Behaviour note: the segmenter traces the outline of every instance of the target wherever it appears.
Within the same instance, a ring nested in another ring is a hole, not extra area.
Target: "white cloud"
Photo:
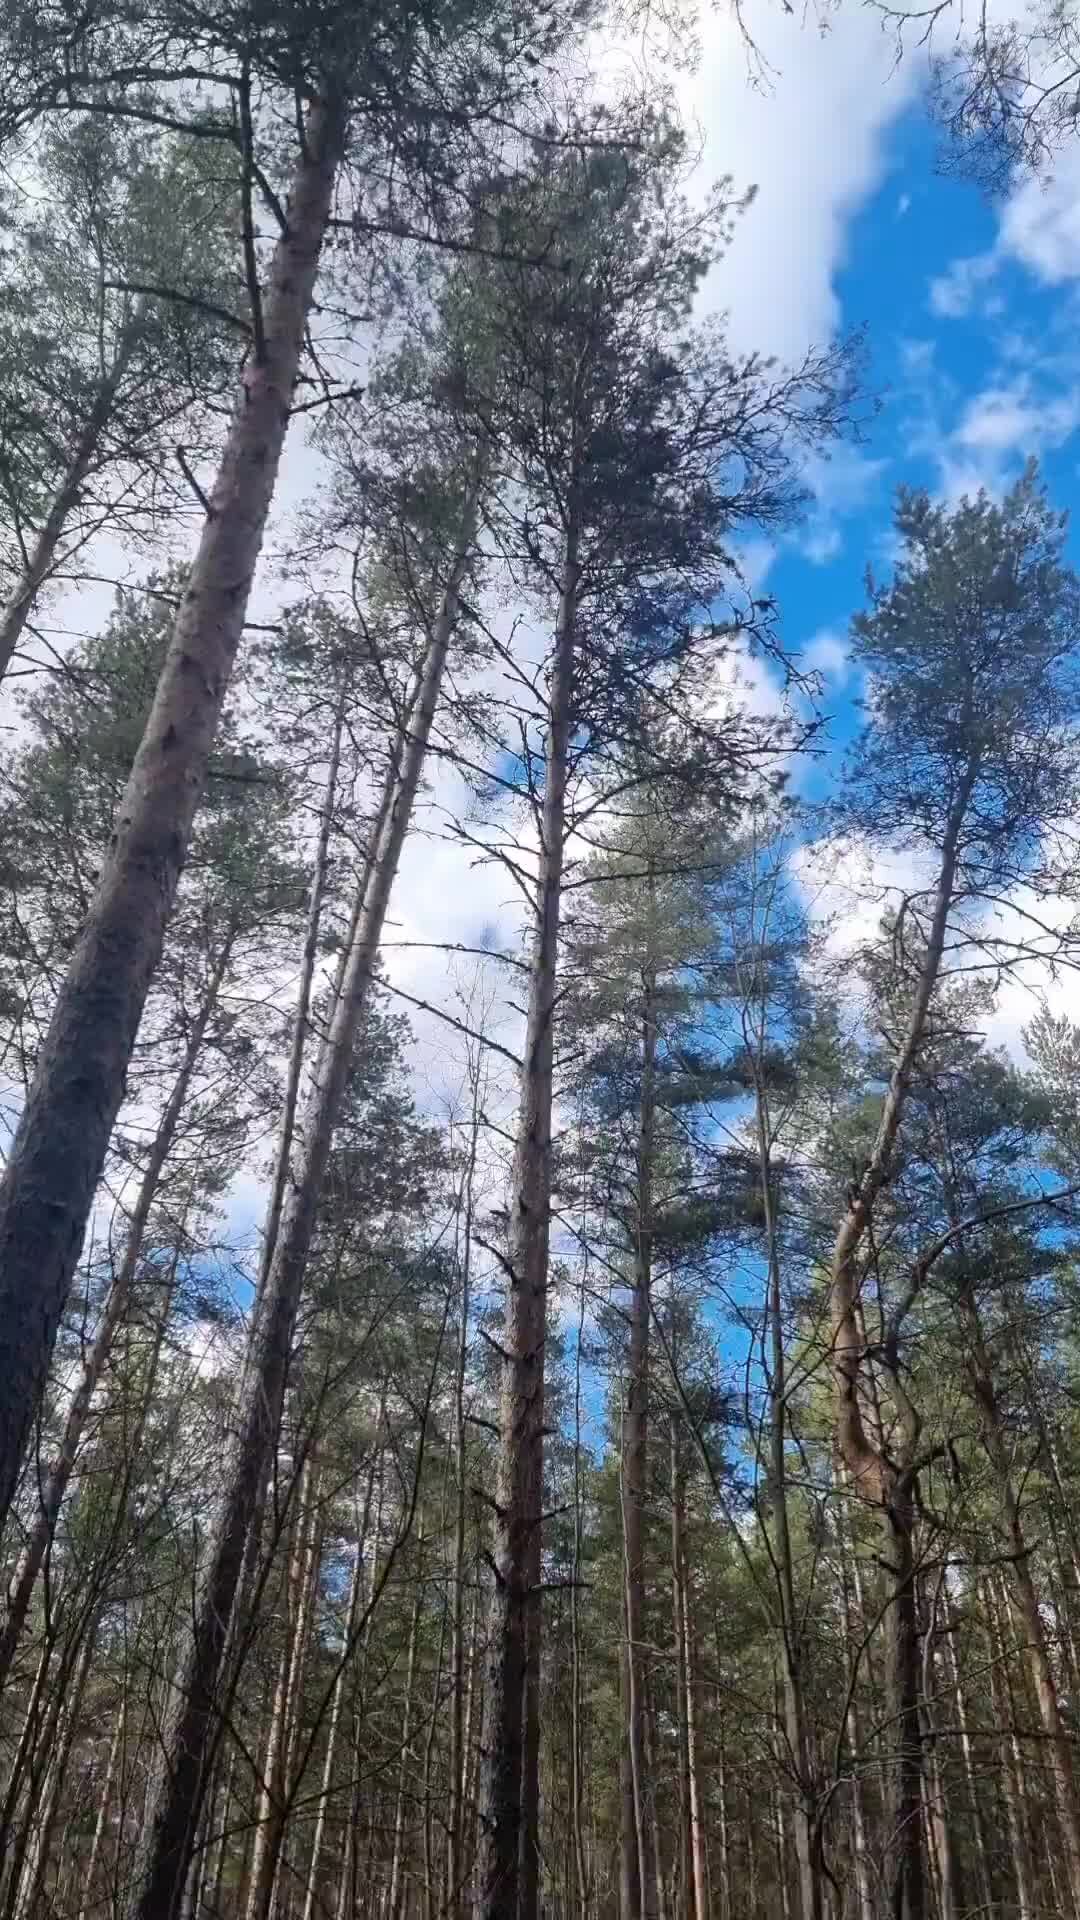
[[[1020,456],[1063,444],[1080,423],[1080,389],[1075,387],[1063,393],[1039,395],[1030,379],[1022,376],[1008,385],[990,386],[975,396],[969,404],[953,436],[958,446],[996,458],[1006,455]]]
[[[1019,175],[1003,206],[994,246],[976,255],[956,258],[929,286],[929,306],[941,318],[964,318],[977,309],[987,318],[1003,312],[1003,301],[990,287],[1008,262],[1019,264],[1044,286],[1060,287],[1080,278],[1080,145],[1074,141],[1061,147],[1050,176]]]
[[[1048,179],[1029,176],[1020,181],[1008,199],[1003,210],[997,244],[1000,255],[1015,259],[1046,285],[1057,286],[1080,276],[1080,155],[1075,142],[1063,146],[1057,157],[1053,175]]]
[[[818,632],[801,652],[799,664],[804,670],[817,673],[837,686],[843,686],[847,681],[850,670],[850,649],[846,637],[833,629],[827,628]]]
[[[885,168],[884,134],[916,91],[921,77],[918,60],[896,64],[890,43],[868,11],[854,7],[836,11],[825,34],[807,30],[801,18],[771,9],[755,10],[752,27],[766,71],[762,85],[751,86],[746,51],[731,7],[703,8],[701,65],[681,85],[682,108],[702,130],[705,148],[699,176],[706,182],[730,173],[737,188],[758,187],[757,198],[739,225],[729,262],[720,264],[705,290],[708,304],[729,309],[735,344],[793,359],[834,333],[840,313],[833,279],[846,256],[848,221],[879,184]]]
[[[984,253],[954,260],[943,274],[930,281],[929,304],[932,312],[940,318],[962,318],[969,314],[976,303],[981,290],[993,279],[998,267],[998,257],[993,250]]]

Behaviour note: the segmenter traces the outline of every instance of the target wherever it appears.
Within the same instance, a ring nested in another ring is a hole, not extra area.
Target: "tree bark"
[[[446,1907],[450,1920],[456,1920],[464,1901],[464,1827],[466,1784],[465,1697],[465,1602],[467,1482],[465,1394],[468,1355],[474,1191],[480,1117],[479,1104],[480,1079],[478,1070],[472,1081],[469,1147],[462,1192],[463,1218],[460,1257],[459,1327],[454,1382],[454,1446],[456,1485],[451,1602],[451,1713],[449,1765],[450,1785]]]
[[[622,1746],[620,1793],[620,1920],[655,1920],[657,1909],[656,1865],[651,1842],[644,1662],[645,1618],[644,1508],[647,1495],[649,1363],[652,1257],[652,1196],[657,1035],[655,977],[647,966],[642,976],[641,1059],[636,1177],[636,1213],[626,1395],[622,1417],[620,1476],[624,1569],[624,1635],[622,1658],[626,1737]]]
[[[335,1126],[349,1073],[354,1042],[368,1001],[386,911],[420,779],[474,535],[477,497],[474,489],[451,574],[410,707],[408,733],[387,776],[391,804],[383,810],[379,838],[365,876],[362,901],[329,1030],[322,1044],[298,1136],[299,1146],[266,1281],[256,1305],[240,1394],[238,1434],[225,1481],[225,1494],[197,1595],[194,1628],[186,1643],[174,1693],[174,1712],[166,1733],[153,1822],[144,1842],[136,1920],[175,1920],[206,1779],[206,1766],[218,1733],[216,1694],[251,1522],[278,1432],[294,1328]]]
[[[531,1573],[541,1524],[545,1321],[551,1178],[551,1126],[554,1020],[578,590],[577,536],[573,524],[567,537],[551,684],[537,897],[537,915],[513,1172],[500,1422],[500,1451],[495,1523],[494,1577],[490,1611],[479,1902],[482,1920],[518,1920],[525,1701]]]
[[[0,1525],[8,1514],[115,1120],[150,980],[158,962],[238,643],[281,455],[345,128],[342,108],[319,103],[311,109],[265,304],[265,349],[248,361],[205,522],[151,710],[115,823],[110,850],[44,1040],[0,1188]]]
[[[41,1568],[53,1538],[97,1386],[129,1304],[151,1212],[183,1112],[210,1020],[216,1008],[231,951],[231,939],[224,942],[189,1034],[181,1066],[158,1125],[132,1213],[122,1261],[110,1284],[101,1318],[68,1410],[59,1447],[41,1485],[36,1515],[7,1586],[5,1615],[0,1634],[0,1691],[6,1682]]]
[[[338,1738],[346,1687],[348,1664],[342,1661],[336,1675],[332,1698],[320,1794],[306,1880],[303,1920],[314,1920],[318,1896],[318,1884],[328,1806],[331,1794]],[[358,1528],[356,1557],[351,1577],[346,1613],[345,1642],[346,1646],[353,1644],[364,1588],[364,1560],[375,1473],[374,1453],[370,1464],[361,1519]]]
[[[328,857],[337,793],[345,712],[345,680],[344,673],[335,708],[328,769],[316,844],[301,963],[301,969],[275,1157],[270,1199],[264,1224],[259,1279],[260,1292],[265,1285],[276,1242],[288,1178],[305,1052],[308,1038],[312,993],[328,874]]]
[[[409,1767],[414,1758],[411,1748],[418,1645],[424,1590],[422,1563],[424,1540],[422,1523],[418,1545],[420,1561],[415,1587],[408,1642],[401,1740],[395,1808],[390,1881],[387,1899],[387,1920],[400,1920],[403,1903],[404,1885],[406,1808]]]
[[[304,1463],[287,1584],[288,1594],[283,1645],[268,1729],[264,1762],[257,1801],[256,1822],[246,1901],[246,1920],[268,1920],[284,1832],[289,1738],[306,1650],[307,1624],[317,1571],[318,1495],[317,1477],[310,1456]]]
[[[926,1920],[926,1893],[922,1837],[923,1809],[919,1642],[914,1544],[914,1509],[910,1497],[901,1494],[892,1499],[884,1515],[885,1557],[889,1569],[890,1595],[887,1614],[889,1739],[893,1746],[888,1843],[891,1860],[891,1912],[895,1920]]]
[[[983,1908],[988,1914],[993,1912],[993,1890],[989,1864],[990,1853],[987,1838],[985,1817],[975,1774],[972,1743],[967,1721],[967,1714],[952,1628],[943,1634],[944,1660],[948,1675],[951,1694],[955,1704],[973,1841],[979,1896]]]
[[[995,1720],[999,1729],[1008,1729],[1002,1756],[1001,1777],[1009,1833],[1010,1851],[1017,1892],[1017,1912],[1020,1920],[1034,1920],[1039,1910],[1033,1863],[1027,1830],[1023,1792],[1023,1761],[1015,1729],[1014,1713],[1005,1675],[1003,1649],[990,1577],[983,1584],[986,1626],[989,1648],[991,1689]]]
[[[1063,1843],[1065,1875],[1074,1912],[1080,1910],[1080,1811],[1073,1772],[1069,1737],[1063,1720],[1057,1686],[1048,1655],[1045,1629],[1019,1502],[1010,1467],[990,1355],[973,1291],[967,1287],[962,1298],[963,1317],[968,1337],[968,1367],[982,1431],[983,1442],[996,1482],[1011,1559],[1008,1587],[1009,1607],[1020,1638],[1051,1763],[1056,1809]]]
[[[813,1783],[810,1774],[802,1668],[801,1625],[796,1595],[787,1492],[786,1434],[787,1430],[786,1368],[776,1192],[774,1187],[769,1109],[760,1055],[754,1061],[756,1127],[768,1263],[768,1314],[770,1337],[769,1419],[770,1423],[770,1475],[782,1649],[782,1690],[786,1744],[796,1779],[795,1843],[800,1920],[822,1920],[821,1878],[815,1855],[815,1811]]]

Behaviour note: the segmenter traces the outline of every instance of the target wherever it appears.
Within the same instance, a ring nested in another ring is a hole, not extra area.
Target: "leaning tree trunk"
[[[925,1039],[929,1011],[942,969],[947,925],[957,883],[961,831],[979,767],[974,754],[953,798],[943,838],[927,940],[906,1024],[895,1054],[874,1142],[863,1174],[851,1192],[835,1238],[829,1268],[831,1336],[830,1358],[837,1445],[858,1496],[878,1512],[885,1534],[885,1554],[892,1584],[887,1614],[890,1724],[897,1748],[892,1775],[892,1825],[889,1840],[894,1920],[925,1920],[926,1890],[922,1848],[921,1735],[919,1719],[919,1663],[914,1544],[914,1465],[911,1458],[901,1471],[867,1428],[862,1411],[867,1372],[866,1343],[861,1324],[859,1252],[871,1222],[875,1201],[890,1172],[913,1073]],[[912,1407],[904,1407],[904,1424],[918,1424]]]
[[[222,1504],[200,1582],[193,1627],[183,1651],[169,1724],[164,1731],[152,1806],[139,1861],[135,1920],[175,1920],[189,1864],[208,1771],[219,1729],[216,1694],[251,1523],[279,1430],[290,1348],[334,1130],[345,1089],[355,1040],[369,997],[384,919],[419,784],[474,534],[477,501],[475,492],[410,708],[407,733],[388,775],[389,804],[382,808],[379,836],[365,874],[362,905],[356,919],[330,1027],[320,1050],[298,1137],[300,1143],[272,1257],[255,1310],[241,1390],[238,1428]]]
[[[312,995],[329,869],[329,852],[337,795],[345,714],[346,677],[343,673],[335,708],[328,769],[319,820],[306,921],[299,982],[269,1201],[265,1222],[259,1276],[260,1292],[265,1283],[276,1242],[291,1159],[297,1109],[308,1037]]]
[[[620,1764],[620,1920],[655,1920],[657,1909],[657,1866],[651,1842],[644,1661],[645,1615],[644,1511],[647,1492],[648,1381],[652,1262],[652,1191],[655,1126],[655,1081],[657,1038],[655,977],[646,968],[643,980],[642,1032],[636,1180],[637,1206],[626,1394],[622,1418],[620,1481],[623,1540],[624,1634],[621,1659],[625,1734]]]
[[[204,997],[191,1027],[181,1065],[157,1129],[132,1212],[123,1259],[110,1284],[100,1322],[69,1405],[60,1444],[41,1486],[34,1521],[7,1586],[5,1618],[0,1633],[0,1691],[6,1682],[41,1567],[50,1548],[97,1386],[128,1308],[149,1219],[185,1105],[209,1023],[216,1008],[232,945],[226,940],[210,977]]]
[[[0,1525],[7,1517],[118,1109],[149,985],[159,958],[237,647],[281,457],[337,168],[344,149],[345,117],[341,106],[317,103],[309,114],[282,235],[275,248],[259,350],[249,358],[197,551],[139,749],[117,814],[110,850],[43,1043],[0,1189]]]
[[[479,1905],[482,1920],[518,1920],[525,1692],[529,1630],[529,1601],[541,1522],[543,1437],[544,1353],[551,1174],[553,1039],[578,588],[577,534],[572,524],[567,540],[551,682],[537,893],[537,913],[513,1172],[500,1419],[500,1453],[494,1525],[493,1582],[489,1626]]]
[[[15,587],[0,618],[0,680],[6,675],[42,587],[53,569],[60,543],[73,513],[77,508],[114,409],[120,385],[145,322],[146,304],[140,298],[121,331],[112,365],[103,373],[83,425]]]

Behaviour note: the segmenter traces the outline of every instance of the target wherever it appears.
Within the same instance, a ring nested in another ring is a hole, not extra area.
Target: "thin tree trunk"
[[[935,1725],[938,1688],[935,1652],[936,1628],[936,1595],[928,1606],[923,1648],[922,1685],[923,1716],[925,1727],[925,1753],[927,1834],[934,1867],[939,1920],[957,1920],[963,1906],[956,1855],[952,1843],[952,1834],[940,1752]]]
[[[125,1740],[128,1702],[128,1690],[125,1676],[122,1680],[122,1689],[98,1804],[90,1850],[83,1879],[83,1893],[78,1910],[80,1917],[92,1912],[98,1904],[95,1899],[95,1884]]]
[[[62,1700],[62,1717],[58,1735],[55,1727],[50,1744],[51,1752],[42,1791],[36,1806],[27,1812],[26,1829],[29,1843],[22,1855],[21,1874],[12,1873],[9,1912],[24,1918],[34,1910],[47,1870],[52,1840],[85,1688],[93,1656],[97,1627],[96,1621],[87,1632],[74,1677],[64,1689]]]
[[[304,1463],[287,1584],[288,1596],[282,1650],[268,1728],[265,1755],[256,1808],[256,1821],[246,1903],[246,1920],[268,1920],[284,1831],[289,1734],[305,1655],[306,1623],[313,1588],[312,1563],[315,1559],[318,1522],[318,1484],[310,1456]]]
[[[1080,1810],[1073,1773],[1069,1738],[1063,1721],[1057,1687],[1049,1659],[1041,1607],[1031,1566],[1031,1558],[1005,1443],[990,1354],[973,1292],[968,1288],[963,1297],[963,1317],[968,1335],[968,1364],[986,1452],[996,1480],[1005,1531],[1011,1552],[1010,1577],[1007,1588],[1010,1611],[1021,1641],[1052,1768],[1054,1796],[1064,1850],[1064,1867],[1069,1899],[1075,1913],[1080,1902]]]
[[[351,1065],[354,1042],[368,1002],[385,915],[420,780],[475,529],[479,486],[474,485],[452,570],[410,706],[408,731],[387,777],[392,803],[384,809],[379,839],[366,873],[363,899],[331,1023],[321,1049],[299,1132],[300,1146],[265,1283],[256,1306],[241,1390],[239,1427],[220,1514],[199,1590],[194,1628],[187,1641],[175,1691],[175,1709],[166,1734],[154,1818],[144,1846],[136,1920],[174,1920],[218,1724],[216,1701],[222,1662],[252,1519],[279,1428],[292,1338],[334,1130]]]
[[[770,1346],[769,1413],[770,1427],[770,1473],[775,1554],[783,1658],[781,1679],[785,1736],[791,1764],[796,1777],[795,1848],[798,1873],[798,1899],[801,1920],[822,1920],[821,1879],[815,1856],[815,1811],[813,1785],[810,1775],[803,1683],[800,1616],[796,1596],[787,1493],[786,1437],[787,1424],[786,1365],[776,1195],[773,1177],[771,1129],[760,1051],[754,1057],[756,1131],[768,1260],[768,1311]]]
[[[537,896],[538,916],[533,955],[512,1188],[503,1378],[500,1412],[500,1454],[495,1529],[494,1575],[489,1628],[489,1670],[482,1815],[480,1920],[518,1920],[525,1684],[528,1661],[530,1575],[541,1525],[545,1324],[550,1201],[553,1039],[578,588],[577,536],[573,526],[567,537],[551,685]]]
[[[722,1725],[717,1744],[717,1801],[719,1846],[720,1920],[732,1920],[733,1911],[729,1812],[728,1807],[726,1757]]]
[[[993,1912],[993,1892],[989,1863],[990,1858],[984,1811],[978,1789],[974,1766],[973,1750],[952,1629],[943,1633],[942,1640],[950,1690],[955,1706],[970,1818],[980,1902],[984,1910],[989,1914]]]
[[[302,1920],[315,1920],[315,1910],[318,1897],[318,1883],[328,1807],[332,1789],[334,1767],[349,1665],[343,1661],[340,1665],[334,1683],[317,1815],[308,1867]],[[373,1453],[369,1468],[362,1513],[358,1528],[356,1557],[351,1578],[346,1612],[345,1645],[352,1646],[364,1590],[364,1562],[367,1532],[374,1486],[375,1458]]]
[[[479,1068],[472,1084],[469,1150],[463,1189],[464,1211],[460,1265],[459,1329],[454,1384],[454,1443],[456,1474],[456,1496],[451,1597],[452,1613],[451,1665],[450,1796],[446,1909],[450,1920],[456,1920],[463,1905],[466,1750],[464,1719],[465,1703],[465,1620],[464,1591],[466,1560],[466,1520],[467,1482],[465,1391],[468,1356],[474,1189],[479,1127]]]
[[[119,388],[145,321],[145,303],[140,299],[122,327],[111,367],[100,378],[91,407],[24,566],[22,574],[0,617],[0,680],[6,675],[38,596],[53,567],[64,531],[79,502],[115,405]]]
[[[652,1191],[655,1124],[655,1076],[657,1041],[655,977],[647,966],[642,975],[641,1069],[636,1167],[636,1211],[632,1299],[629,1318],[626,1395],[622,1415],[620,1482],[624,1569],[624,1639],[622,1659],[626,1735],[622,1747],[620,1794],[620,1920],[655,1920],[657,1909],[657,1864],[653,1856],[648,1811],[650,1791],[646,1753],[646,1721],[644,1665],[645,1611],[644,1507],[647,1494],[648,1450],[649,1347],[652,1259]]]
[[[413,1757],[411,1748],[418,1645],[424,1590],[424,1580],[422,1566],[423,1532],[422,1527],[418,1549],[421,1558],[416,1579],[408,1640],[404,1703],[394,1822],[394,1834],[387,1911],[388,1920],[400,1920],[403,1898],[406,1810],[409,1769]]]
[[[248,360],[199,546],[181,603],[151,711],[119,810],[108,856],[45,1037],[0,1188],[0,1526],[7,1518],[108,1146],[151,977],[158,962],[245,614],[281,455],[338,163],[344,148],[345,118],[342,108],[319,103],[311,109],[290,196],[286,226],[275,248],[259,355]],[[176,1900],[155,1897],[153,1920],[173,1920]]]
[[[312,994],[329,866],[329,847],[336,803],[345,711],[346,682],[344,672],[335,709],[328,769],[319,823],[301,962],[301,971],[291,1036],[283,1106],[279,1126],[270,1197],[264,1224],[258,1290],[264,1288],[276,1243],[292,1154],[295,1125],[309,1026]]]
[[[885,1558],[889,1568],[890,1594],[887,1615],[889,1741],[895,1753],[890,1766],[891,1782],[888,1845],[891,1862],[891,1911],[896,1920],[926,1920],[926,1892],[922,1836],[923,1811],[919,1649],[914,1534],[914,1511],[910,1498],[896,1497],[885,1512]]]
[[[679,1417],[673,1410],[669,1419],[669,1447],[671,1510],[671,1572],[675,1686],[675,1707],[678,1766],[679,1839],[678,1854],[685,1920],[699,1920],[697,1899],[692,1866],[692,1850],[688,1716],[688,1695],[684,1654],[685,1638],[682,1569],[684,1523],[684,1480],[679,1442]],[[708,1920],[708,1916],[702,1912],[700,1920]]]
[[[186,1102],[207,1029],[218,1002],[232,946],[231,938],[224,942],[189,1034],[181,1066],[160,1119],[131,1216],[122,1261],[109,1286],[101,1318],[70,1403],[59,1447],[43,1480],[33,1524],[8,1583],[5,1615],[0,1634],[0,1691],[5,1684],[41,1568],[52,1541],[63,1500],[69,1484],[95,1392],[118,1331],[128,1309],[151,1213]]]
[[[1023,1792],[1024,1775],[1023,1760],[1015,1730],[1014,1714],[1006,1680],[1003,1649],[991,1581],[988,1577],[984,1584],[985,1616],[990,1658],[991,1691],[997,1728],[1009,1730],[1002,1753],[1001,1778],[1010,1842],[1010,1851],[1017,1888],[1017,1912],[1020,1920],[1035,1920],[1039,1907],[1025,1815]]]
[[[700,1773],[698,1717],[698,1698],[693,1611],[685,1544],[685,1479],[682,1471],[678,1438],[678,1415],[671,1415],[672,1478],[672,1551],[677,1642],[676,1657],[684,1725],[682,1759],[686,1772],[686,1804],[688,1855],[688,1910],[691,1920],[709,1920],[707,1841]]]
[[[573,1488],[574,1514],[570,1601],[571,1650],[571,1711],[570,1762],[571,1816],[577,1920],[586,1920],[589,1913],[589,1880],[585,1850],[583,1801],[585,1776],[582,1715],[582,1661],[579,1590],[582,1558],[581,1442],[582,1382],[581,1365],[585,1310],[584,1279],[579,1291],[579,1312],[575,1347]]]

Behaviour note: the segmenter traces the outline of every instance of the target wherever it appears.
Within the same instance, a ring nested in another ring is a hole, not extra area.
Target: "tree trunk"
[[[387,776],[392,803],[384,809],[378,843],[366,873],[363,898],[330,1027],[320,1051],[299,1134],[300,1145],[264,1287],[256,1304],[241,1392],[238,1435],[225,1482],[225,1494],[197,1598],[194,1628],[185,1646],[172,1718],[165,1737],[153,1826],[146,1837],[136,1920],[174,1920],[206,1779],[206,1764],[217,1735],[216,1694],[251,1522],[278,1432],[293,1332],[335,1126],[350,1067],[354,1042],[368,1001],[384,919],[420,779],[475,529],[477,495],[474,489],[457,555],[410,707],[409,731]]]
[[[231,939],[224,943],[189,1034],[181,1066],[158,1124],[129,1225],[122,1262],[110,1283],[101,1318],[68,1410],[59,1447],[42,1482],[35,1519],[7,1586],[5,1620],[0,1631],[0,1691],[6,1682],[42,1564],[49,1550],[99,1380],[128,1307],[151,1213],[185,1105],[208,1026],[217,1005],[231,950]]]
[[[1002,1790],[1005,1801],[1011,1855],[1017,1890],[1017,1912],[1020,1920],[1034,1920],[1039,1911],[1033,1863],[1027,1830],[1023,1790],[1024,1774],[1022,1756],[1016,1734],[1013,1708],[1006,1681],[1003,1648],[990,1577],[983,1586],[994,1718],[1004,1743],[1001,1770]]]
[[[675,1606],[677,1689],[684,1721],[680,1763],[685,1767],[686,1848],[688,1859],[688,1920],[709,1920],[707,1841],[700,1774],[698,1716],[698,1698],[693,1611],[685,1544],[685,1479],[680,1458],[678,1414],[671,1415],[672,1484],[672,1553]]]
[[[108,857],[44,1039],[0,1188],[0,1525],[8,1514],[115,1120],[150,980],[158,962],[245,614],[288,423],[290,407],[345,128],[343,111],[320,104],[311,109],[290,198],[286,228],[276,246],[264,316],[265,345],[260,358],[249,358],[205,522],[152,707],[118,814]],[[157,1904],[154,1920],[172,1920],[175,1908]]]
[[[314,1586],[318,1523],[318,1484],[310,1456],[304,1463],[287,1584],[288,1597],[282,1650],[268,1728],[265,1755],[257,1800],[256,1821],[246,1903],[246,1920],[268,1920],[273,1898],[274,1883],[284,1835],[288,1745],[306,1649],[306,1624]]]
[[[336,802],[345,712],[345,673],[336,703],[327,776],[320,816],[301,962],[301,971],[290,1043],[290,1050],[269,1201],[263,1232],[263,1241],[258,1287],[264,1288],[276,1244],[292,1152],[296,1114],[309,1029],[311,1002],[328,871],[328,855]]]
[[[332,1790],[334,1767],[348,1672],[348,1662],[343,1660],[339,1666],[334,1683],[318,1808],[308,1867],[302,1920],[314,1920],[318,1896],[318,1883],[328,1806]],[[364,1588],[364,1562],[367,1532],[374,1486],[375,1458],[374,1453],[370,1463],[362,1513],[358,1528],[356,1557],[350,1583],[346,1614],[345,1647],[353,1645]]]
[[[939,1692],[935,1652],[936,1628],[936,1595],[928,1605],[923,1647],[922,1678],[922,1707],[925,1729],[924,1751],[925,1795],[928,1843],[933,1865],[939,1920],[957,1920],[964,1906],[950,1820],[949,1798],[946,1792],[939,1744],[936,1735],[936,1699]]]
[[[111,367],[100,378],[94,399],[67,465],[26,561],[20,578],[0,618],[0,680],[6,675],[39,593],[51,571],[67,524],[80,502],[83,486],[90,472],[115,405],[119,387],[145,322],[145,303],[140,299],[122,327]]]
[[[414,1759],[411,1748],[417,1657],[424,1588],[422,1560],[424,1542],[422,1524],[418,1547],[420,1562],[416,1579],[408,1640],[405,1688],[394,1824],[394,1831],[389,1890],[387,1901],[387,1920],[400,1920],[403,1905],[405,1858],[405,1832],[407,1793],[410,1762]]]
[[[885,1554],[891,1586],[887,1617],[889,1742],[893,1745],[888,1842],[890,1861],[891,1913],[895,1920],[926,1920],[926,1892],[922,1836],[923,1813],[919,1643],[914,1545],[914,1507],[909,1497],[896,1495],[885,1513]]]
[[[787,1410],[783,1310],[776,1195],[773,1177],[771,1127],[760,1056],[754,1059],[756,1129],[768,1261],[770,1472],[776,1568],[782,1647],[782,1692],[786,1743],[796,1781],[795,1849],[798,1872],[798,1892],[800,1920],[822,1920],[821,1879],[815,1855],[815,1809],[813,1784],[810,1775],[802,1669],[801,1624],[796,1595],[788,1506],[786,1451]]]
[[[40,1801],[29,1827],[29,1844],[24,1855],[17,1898],[12,1897],[10,1910],[24,1920],[34,1911],[47,1872],[52,1841],[84,1692],[92,1661],[97,1632],[96,1622],[87,1632],[75,1675],[63,1693],[63,1719],[58,1734],[54,1731],[47,1773]],[[14,1897],[15,1885],[13,1876],[12,1893]]]
[[[585,1313],[585,1289],[583,1281],[579,1293],[579,1311],[575,1347],[573,1488],[574,1514],[570,1601],[571,1667],[570,1791],[577,1920],[587,1920],[589,1912],[589,1881],[585,1849],[583,1802],[585,1787],[585,1761],[582,1716],[582,1657],[580,1619],[580,1587],[582,1556],[581,1422],[582,1406],[582,1347]]]
[[[1005,1443],[990,1354],[973,1292],[968,1288],[963,1297],[963,1317],[968,1333],[968,1364],[986,1452],[995,1477],[1011,1559],[1008,1588],[1009,1607],[1023,1647],[1051,1765],[1056,1808],[1063,1844],[1065,1877],[1073,1910],[1080,1910],[1080,1811],[1073,1773],[1069,1738],[1062,1718],[1057,1687],[1049,1659],[1041,1607],[1031,1567],[1031,1558]]]
[[[626,1735],[622,1747],[620,1794],[620,1920],[655,1920],[657,1909],[656,1865],[650,1837],[644,1664],[645,1620],[644,1508],[647,1495],[648,1382],[652,1259],[652,1190],[655,1123],[655,1074],[657,1043],[655,978],[646,966],[644,971],[641,1022],[641,1070],[636,1168],[636,1213],[626,1395],[622,1416],[620,1479],[624,1569],[624,1636],[622,1660]]]
[[[971,1825],[980,1902],[986,1913],[993,1913],[993,1892],[989,1863],[990,1854],[987,1838],[985,1817],[976,1779],[971,1738],[967,1723],[966,1707],[952,1629],[943,1634],[942,1641],[951,1694],[955,1704]]]
[[[454,1382],[454,1449],[456,1473],[456,1493],[451,1600],[451,1713],[449,1765],[450,1785],[446,1907],[449,1920],[456,1920],[464,1905],[464,1829],[466,1780],[465,1701],[465,1603],[467,1478],[465,1395],[468,1354],[474,1191],[480,1117],[479,1104],[480,1083],[478,1070],[472,1084],[469,1148],[462,1193],[464,1209],[460,1255],[459,1327]]]
[[[95,1910],[100,1904],[95,1898],[95,1883],[109,1818],[110,1808],[119,1771],[126,1734],[128,1695],[127,1685],[123,1684],[99,1799],[89,1854],[83,1878],[83,1892],[78,1910],[80,1919]]]
[[[518,1920],[525,1696],[533,1539],[541,1527],[545,1323],[551,1174],[553,1038],[578,587],[577,535],[573,528],[568,532],[552,674],[537,894],[537,911],[512,1188],[503,1378],[500,1411],[500,1454],[495,1526],[494,1578],[491,1601],[481,1849],[480,1920]]]

